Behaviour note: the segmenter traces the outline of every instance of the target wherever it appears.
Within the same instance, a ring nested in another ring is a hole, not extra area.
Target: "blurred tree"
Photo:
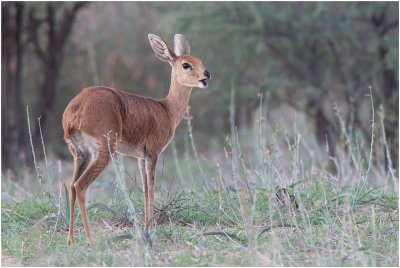
[[[27,44],[23,36],[24,12],[25,14],[24,4],[20,2],[15,2],[2,5],[2,96],[2,156],[4,168],[14,168],[20,155],[24,160],[24,154],[19,152],[18,144],[22,146],[27,145],[26,126],[24,118],[22,98],[21,90],[23,66],[22,60],[24,55],[24,50]]]
[[[39,98],[34,112],[35,118],[40,117],[43,134],[43,139],[48,140],[52,138],[52,132],[53,128],[56,98],[60,72],[64,59],[64,49],[71,34],[75,19],[80,9],[87,4],[84,2],[64,3],[48,2],[44,8],[45,10],[42,14],[35,5],[31,6],[29,13],[29,31],[36,55],[43,66],[43,80],[39,94]],[[36,144],[40,144],[40,131],[38,127],[34,134],[34,140]]]
[[[25,161],[25,155],[28,151],[28,134],[25,115],[25,105],[22,97],[24,81],[24,71],[25,57],[32,45],[35,53],[43,66],[39,74],[43,74],[43,80],[40,90],[34,93],[38,95],[34,115],[36,119],[40,115],[45,140],[51,137],[52,123],[55,106],[55,99],[57,92],[57,83],[64,56],[64,49],[71,34],[74,21],[79,10],[86,4],[85,2],[65,3],[48,2],[44,3],[2,2],[2,58],[2,157],[3,169],[18,170],[18,166]],[[41,146],[39,128],[33,133],[36,146]],[[31,89],[30,94],[35,91]]]

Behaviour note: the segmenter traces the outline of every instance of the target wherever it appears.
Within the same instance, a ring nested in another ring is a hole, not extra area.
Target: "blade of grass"
[[[224,236],[237,241],[243,246],[247,246],[248,242],[247,243],[247,238],[245,239],[240,238],[234,234],[226,232],[207,232],[202,234],[206,236],[212,235],[217,236]]]

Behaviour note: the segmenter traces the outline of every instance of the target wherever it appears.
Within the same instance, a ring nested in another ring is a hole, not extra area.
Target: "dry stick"
[[[232,77],[231,81],[231,85],[229,113],[230,130],[231,134],[232,146],[232,163],[237,162],[237,152],[236,143],[235,138],[236,140],[235,129],[235,94],[236,92],[233,79]],[[234,168],[234,166],[232,166],[233,170]],[[234,169],[233,171],[235,173]]]
[[[187,134],[186,136],[185,134],[184,139],[184,148],[185,152],[184,153],[185,161],[187,162],[188,170],[189,175],[192,182],[191,188],[192,190],[195,181],[192,168],[192,165],[190,161],[189,154],[189,147],[188,143],[189,143]]]
[[[370,146],[371,146],[369,157],[368,167],[365,175],[367,179],[367,177],[368,175],[371,167],[373,150],[374,142],[374,137],[375,119],[374,121],[375,115],[374,105],[372,93],[372,88],[373,87],[369,86],[370,95],[372,111],[372,117],[371,134],[371,142]]]
[[[263,109],[263,95],[261,92],[259,96],[260,98],[259,111],[259,121],[258,138],[259,148],[260,148],[259,152],[260,156],[259,155],[261,162],[262,160],[262,131],[263,113],[262,115]]]
[[[375,114],[373,98],[372,93],[372,86],[369,86],[369,88],[370,94],[369,94],[371,101],[372,115],[371,134],[370,153],[369,155],[368,166],[364,176],[363,177],[363,183],[360,189],[361,190],[357,190],[356,195],[357,196],[364,188],[367,182],[368,177],[371,167],[373,151],[374,142],[374,138],[375,134],[374,135],[375,125]]]
[[[175,141],[174,142],[174,138],[171,143],[172,152],[174,161],[174,165],[175,165],[180,182],[183,183],[184,179],[181,168],[179,164],[178,158],[178,154]]]
[[[198,154],[194,141],[192,130],[191,120],[190,115],[189,109],[188,107],[186,114],[187,123],[188,127],[188,132],[191,143],[192,149],[196,159],[197,164],[199,164],[199,159]],[[203,171],[201,167],[199,166],[200,169],[203,174]]]
[[[236,170],[235,163],[237,163],[237,145],[235,131],[235,112],[234,108],[235,104],[235,89],[233,81],[233,79],[231,79],[231,90],[230,99],[229,114],[229,118],[231,135],[231,139],[232,159],[232,172],[236,184]]]
[[[59,190],[60,188],[59,195],[59,204],[60,204],[58,208],[58,211],[56,221],[52,235],[48,243],[48,245],[50,245],[52,241],[57,230],[58,225],[60,216],[61,214],[61,206],[62,190],[62,185],[60,180],[60,185]]]
[[[41,140],[42,148],[44,155],[45,162],[46,168],[48,174],[48,178],[50,178],[49,169],[48,165],[47,156],[45,148],[44,141],[42,133],[41,125],[40,121],[41,123],[41,117],[39,117],[38,120],[39,129]]]
[[[258,95],[259,99],[260,99],[259,104],[258,133],[258,150],[257,150],[259,161],[261,173],[259,177],[264,184],[269,188],[269,186],[265,179],[266,176],[267,178],[267,172],[265,168],[263,157],[263,149],[264,147],[262,143],[262,139],[263,135],[262,131],[263,121],[263,93],[259,93]],[[268,155],[266,160],[270,161],[270,159]]]
[[[189,109],[191,108],[189,106],[186,113],[186,116],[188,128],[189,138],[191,142],[192,149],[196,159],[196,162],[200,170],[202,176],[204,177],[204,171],[200,164],[198,153],[195,144],[193,136],[191,121]],[[206,184],[208,187],[207,180],[205,180]]]
[[[392,180],[394,186],[396,185],[396,181],[395,172],[393,168],[392,162],[388,145],[386,137],[386,134],[384,124],[384,110],[382,105],[380,105],[379,117],[381,129],[381,133],[383,140],[385,148],[386,156],[388,160],[388,168],[390,172]]]
[[[51,180],[50,172],[47,159],[47,155],[46,153],[44,141],[42,133],[41,122],[40,124],[41,117],[38,118],[38,123],[40,135],[41,140],[42,148],[44,155],[45,162],[47,174],[47,179],[48,179],[52,194],[54,199],[56,199],[54,193],[54,188],[52,183]],[[61,203],[59,203],[59,207],[61,207]]]
[[[32,137],[30,125],[29,112],[29,106],[27,106],[27,117],[28,129],[30,140],[31,147],[35,169],[36,174],[39,182],[39,184],[43,192],[50,202],[54,207],[57,207],[53,201],[50,197],[50,195],[44,188],[42,181],[41,176],[39,172],[39,167],[37,163],[34,147]]]
[[[27,117],[28,129],[30,140],[31,147],[32,151],[34,164],[37,177],[39,181],[39,183],[41,187],[43,192],[46,193],[45,189],[44,189],[41,181],[39,172],[39,168],[37,164],[36,157],[33,144],[32,136],[30,127],[29,110],[29,106],[27,106]]]
[[[341,131],[345,137],[346,141],[345,141],[347,146],[349,149],[350,154],[353,164],[356,169],[357,173],[359,173],[359,166],[358,166],[356,158],[353,152],[353,149],[351,145],[352,141],[348,134],[346,130],[345,121],[340,113],[339,109],[336,103],[335,103],[333,108],[335,112],[335,114],[338,118],[341,130]]]
[[[237,144],[238,156],[239,157],[242,168],[242,172],[244,173],[244,176],[243,176],[246,186],[248,192],[251,200],[251,203],[254,204],[254,201],[251,189],[248,181],[247,176],[249,174],[248,170],[249,170],[246,166],[244,162],[244,159],[240,144],[239,139],[239,137],[237,127],[235,127],[235,131]]]

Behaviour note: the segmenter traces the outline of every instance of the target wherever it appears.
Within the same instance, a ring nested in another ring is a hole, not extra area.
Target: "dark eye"
[[[192,68],[190,64],[186,63],[183,63],[182,65],[183,69],[187,69]]]

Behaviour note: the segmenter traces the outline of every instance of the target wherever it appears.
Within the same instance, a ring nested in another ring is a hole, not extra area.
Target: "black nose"
[[[211,78],[211,74],[206,70],[204,72],[204,76],[206,76],[209,80]]]

